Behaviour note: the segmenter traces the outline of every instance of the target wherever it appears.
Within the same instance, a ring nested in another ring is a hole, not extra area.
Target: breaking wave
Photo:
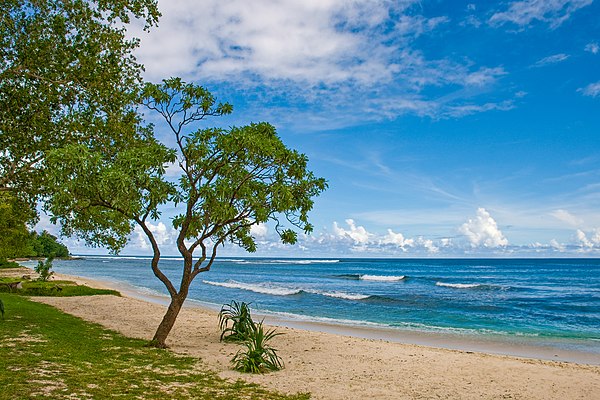
[[[401,281],[407,278],[405,275],[394,276],[378,275],[356,274],[343,274],[341,275],[336,275],[335,278],[354,280],[376,281],[383,282],[394,282]]]
[[[251,291],[256,293],[280,296],[287,296],[305,293],[319,295],[327,297],[349,300],[365,300],[370,298],[372,296],[355,293],[349,293],[338,291],[323,291],[312,289],[291,288],[269,284],[253,284],[243,283],[231,280],[224,282],[217,282],[204,280],[203,283],[210,285],[228,288]]]

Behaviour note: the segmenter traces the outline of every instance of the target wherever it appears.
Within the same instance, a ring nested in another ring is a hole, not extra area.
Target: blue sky
[[[132,30],[143,39],[137,57],[146,67],[146,79],[156,81],[173,75],[205,85],[223,101],[234,103],[234,115],[209,123],[227,126],[267,120],[275,125],[285,144],[309,155],[311,169],[329,181],[330,189],[317,199],[312,216],[315,232],[292,247],[278,245],[269,225],[255,228],[260,256],[353,257],[600,256],[600,0],[537,0],[486,2],[436,1],[257,0],[203,1],[201,8],[192,0],[160,1],[163,16],[158,27],[148,33]],[[170,219],[174,211],[167,208],[155,228],[168,252],[175,254]],[[148,247],[136,232],[125,253],[140,254]],[[67,241],[74,253],[98,253],[98,249],[85,249],[75,240]],[[222,255],[244,255],[239,249],[227,247]]]

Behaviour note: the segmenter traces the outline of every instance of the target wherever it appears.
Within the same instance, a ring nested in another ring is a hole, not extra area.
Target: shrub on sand
[[[252,333],[244,343],[245,349],[239,350],[232,360],[235,369],[241,372],[254,373],[263,373],[269,371],[275,371],[283,368],[283,363],[281,359],[277,354],[277,350],[271,347],[268,343],[273,337],[283,334],[277,333],[274,329],[265,331],[263,327],[263,321],[253,325]]]
[[[252,333],[254,323],[251,317],[249,304],[244,302],[239,303],[233,300],[230,304],[224,304],[219,313],[219,325],[222,332],[220,339],[221,341],[242,342],[248,339],[248,338]]]

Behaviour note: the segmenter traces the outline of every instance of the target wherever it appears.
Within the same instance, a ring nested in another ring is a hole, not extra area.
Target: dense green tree
[[[34,252],[31,241],[29,239],[29,233],[27,224],[32,218],[31,209],[18,198],[10,192],[0,192],[0,261],[6,261],[6,259],[23,256]]]
[[[175,149],[169,149],[155,141],[150,134],[142,142],[133,141],[123,148],[99,149],[87,144],[73,144],[53,152],[48,159],[55,189],[47,209],[61,222],[64,234],[77,234],[94,244],[103,244],[115,251],[121,249],[136,224],[142,229],[151,244],[153,255],[151,267],[155,275],[166,287],[171,298],[168,309],[153,338],[153,345],[164,347],[166,339],[188,294],[191,283],[198,274],[210,270],[220,246],[227,242],[232,242],[251,252],[256,250],[256,243],[250,231],[252,225],[273,221],[283,243],[295,243],[298,235],[292,228],[298,228],[308,233],[312,230],[307,216],[313,205],[313,198],[326,188],[326,182],[307,169],[307,156],[285,147],[271,124],[261,123],[227,129],[194,129],[195,123],[207,117],[231,113],[232,107],[228,104],[217,104],[213,96],[202,87],[171,78],[159,85],[147,84],[142,99],[148,108],[162,115],[174,139]],[[173,219],[173,227],[178,230],[177,247],[183,259],[181,280],[178,286],[162,271],[160,246],[153,233],[149,221],[158,218],[161,204],[176,207],[182,212]],[[177,160],[181,173],[178,183],[173,183],[164,178],[164,164]]]
[[[33,250],[32,254],[25,254],[25,256],[46,257],[69,257],[69,252],[67,247],[59,241],[57,237],[44,230],[41,234],[34,231],[30,232],[30,236],[29,240],[31,244],[30,246]]]
[[[136,18],[147,28],[156,24],[159,14],[155,0],[0,0],[0,191],[12,191],[33,202],[39,194],[44,192],[45,158],[48,151],[70,143],[100,142],[107,146],[128,137],[137,135],[139,120],[134,104],[141,84],[140,73],[142,68],[131,54],[138,41],[126,38],[126,27]]]

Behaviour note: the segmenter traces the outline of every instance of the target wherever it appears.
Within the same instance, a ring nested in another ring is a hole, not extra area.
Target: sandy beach
[[[204,363],[223,377],[235,380],[241,378],[285,393],[310,392],[313,399],[424,399],[441,398],[464,399],[600,399],[600,366],[532,359],[444,349],[293,328],[281,326],[276,329],[286,334],[274,338],[274,344],[285,363],[285,370],[258,376],[237,373],[230,368],[229,361],[238,349],[238,345],[220,343],[216,311],[188,306],[183,309],[167,342],[174,352],[201,358]],[[124,297],[102,296],[64,298],[40,298],[36,299],[89,321],[95,322],[131,337],[150,339],[164,312],[166,306],[136,298],[125,292]],[[94,286],[115,287],[110,283],[77,278],[79,282]]]

